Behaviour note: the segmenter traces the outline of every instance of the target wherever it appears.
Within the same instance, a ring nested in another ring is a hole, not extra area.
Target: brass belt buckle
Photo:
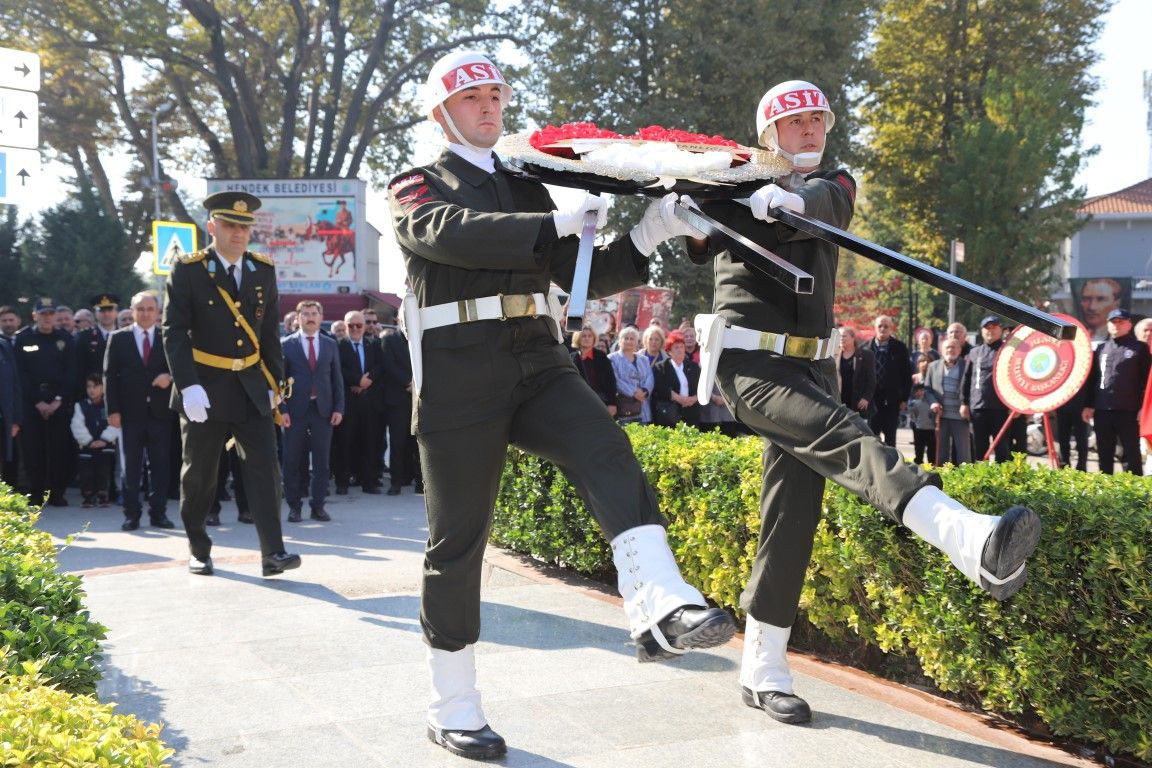
[[[785,344],[784,355],[812,360],[814,359],[818,348],[819,339],[814,338],[789,336]]]
[[[526,296],[522,294],[510,295],[498,294],[501,307],[501,320],[506,320],[513,317],[520,317],[534,313],[535,305],[530,295]],[[527,306],[531,301],[531,307]]]
[[[244,368],[245,359],[233,359],[231,365],[231,370],[237,372],[243,370]]]

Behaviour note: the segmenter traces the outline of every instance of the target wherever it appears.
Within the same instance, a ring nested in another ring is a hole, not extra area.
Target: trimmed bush
[[[0,485],[0,644],[11,647],[5,668],[15,673],[20,673],[24,660],[41,662],[40,674],[50,682],[74,693],[94,693],[100,674],[97,666],[101,656],[99,643],[106,635],[106,628],[91,620],[83,601],[84,594],[79,576],[57,573],[55,550],[49,534],[34,527],[40,512],[29,507],[26,498],[11,493],[7,487]]]
[[[1045,526],[1039,550],[1029,562],[1029,582],[1012,600],[998,604],[957,572],[946,558],[838,486],[829,485],[801,607],[803,617],[832,638],[863,640],[890,654],[913,655],[937,686],[1003,715],[1035,714],[1055,735],[1104,745],[1110,751],[1152,760],[1152,479],[1033,468],[1021,457],[1004,464],[971,464],[943,471],[946,492],[977,511],[996,515],[1012,504],[1026,503],[1040,514]],[[685,577],[716,603],[739,614],[738,601],[755,552],[759,518],[760,442],[754,438],[731,440],[715,433],[632,426],[625,430],[669,520],[669,538]],[[495,511],[494,542],[614,583],[610,552],[574,490],[550,464],[512,449]]]
[[[20,674],[3,674],[0,680],[0,764],[19,766],[75,766],[148,768],[166,765],[165,760],[175,753],[159,739],[160,726],[152,724],[146,725],[133,716],[113,714],[114,705],[100,703],[91,696],[69,694],[48,683],[40,673],[41,663],[22,662]]]

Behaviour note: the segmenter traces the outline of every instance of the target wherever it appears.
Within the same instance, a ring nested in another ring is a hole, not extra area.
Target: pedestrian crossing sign
[[[164,276],[169,274],[176,259],[196,250],[197,230],[194,224],[177,222],[153,221],[153,274]]]

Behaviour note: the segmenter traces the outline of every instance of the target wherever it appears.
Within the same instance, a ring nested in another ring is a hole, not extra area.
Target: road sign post
[[[29,196],[40,177],[40,166],[38,120],[38,92],[40,85],[40,59],[36,53],[5,48],[0,48],[0,204],[16,204]]]

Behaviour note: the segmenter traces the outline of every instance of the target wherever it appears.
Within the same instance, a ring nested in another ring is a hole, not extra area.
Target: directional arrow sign
[[[36,53],[6,48],[0,48],[0,88],[10,88],[34,92],[40,89],[40,58]]]
[[[28,199],[40,177],[40,154],[34,150],[0,147],[0,203],[15,204]]]
[[[34,92],[0,88],[0,147],[12,147],[32,149],[38,149],[38,95]]]

